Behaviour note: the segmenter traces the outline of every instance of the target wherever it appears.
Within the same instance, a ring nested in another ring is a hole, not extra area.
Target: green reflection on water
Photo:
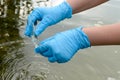
[[[21,48],[22,39],[19,34],[18,24],[19,22],[19,13],[15,14],[16,5],[20,3],[18,2],[21,0],[3,0],[1,1],[0,2],[0,80],[8,80],[6,77],[5,79],[6,75],[4,75],[8,72],[9,73],[14,67],[14,63],[15,65],[17,61],[24,56],[20,48]]]
[[[24,47],[24,43],[22,37],[20,36],[20,32],[21,26],[25,26],[24,20],[25,21],[26,21],[26,17],[27,15],[31,10],[32,9],[30,0],[1,0],[0,3],[0,80],[46,80],[47,78],[46,73],[47,75],[48,70],[47,69],[43,70],[38,66],[38,68],[33,69],[34,64],[29,63],[29,60],[27,63],[25,56],[26,58],[24,51],[23,52],[25,45]],[[22,12],[22,13],[20,12],[21,10]],[[42,65],[41,63],[40,66]],[[39,69],[40,71],[37,70]]]

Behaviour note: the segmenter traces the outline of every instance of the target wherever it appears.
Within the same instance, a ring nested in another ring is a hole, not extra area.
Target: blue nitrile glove
[[[89,47],[90,47],[90,42],[87,36],[81,29],[81,26],[80,28],[76,28],[71,30],[65,31],[57,34],[52,37],[49,38],[40,43],[40,46],[36,48],[35,47],[35,52],[38,53],[39,53],[44,56],[47,57],[49,58],[47,59],[51,62],[55,62],[62,63],[69,61],[73,56],[79,49],[83,49]]]
[[[60,22],[60,21],[65,19],[66,18],[71,18],[72,14],[72,9],[70,5],[65,1],[60,4],[56,6],[52,7],[41,7],[35,8],[32,12],[28,17],[27,26],[26,25],[25,35],[30,37],[33,33],[33,27],[35,23],[39,20],[40,22],[37,24],[35,32],[34,32],[36,36],[37,36],[44,31],[47,27],[57,23]]]

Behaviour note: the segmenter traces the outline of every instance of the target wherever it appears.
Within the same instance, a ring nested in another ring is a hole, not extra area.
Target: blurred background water
[[[81,50],[76,54],[70,62],[63,64],[54,63],[54,64],[49,63],[46,58],[45,58],[40,55],[34,53],[34,46],[31,41],[31,40],[25,37],[24,34],[24,30],[26,23],[27,17],[29,13],[33,8],[34,7],[33,5],[41,6],[45,5],[45,4],[41,2],[45,2],[45,0],[34,0],[34,2],[30,0],[0,0],[0,80],[120,80],[120,46],[114,46],[116,45],[108,46],[95,46],[87,49]],[[99,6],[83,12],[74,15],[71,19],[63,21],[46,29],[42,35],[40,35],[39,40],[40,41],[53,35],[58,32],[59,32],[73,28],[77,27],[81,25],[87,27],[91,26],[95,26],[99,27],[101,25],[110,24],[120,22],[120,0],[112,0],[108,2]]]

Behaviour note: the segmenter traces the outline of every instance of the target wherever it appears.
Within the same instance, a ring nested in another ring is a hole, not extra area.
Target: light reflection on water
[[[39,61],[41,59],[43,59],[39,56],[34,54],[33,49],[34,48],[30,41],[26,37],[26,40],[25,40],[23,35],[23,31],[25,27],[26,19],[29,12],[33,9],[31,1],[27,0],[11,0],[13,1],[7,0],[1,0],[0,3],[0,25],[1,23],[0,30],[0,80],[59,80],[57,79],[61,80],[61,78],[57,76],[51,75],[49,74],[51,74],[49,68],[49,64],[48,66],[47,62],[41,61],[43,62]],[[37,61],[33,61],[37,59],[38,59]],[[28,46],[30,47],[25,47]]]
[[[31,40],[27,38],[22,34],[24,34],[24,30],[28,13],[33,9],[33,2],[29,0],[1,0],[0,3],[0,55],[0,80],[75,80],[119,80],[120,78],[120,50],[119,46],[99,47],[92,47],[89,49],[79,51],[71,61],[65,64],[56,64],[58,63],[53,64],[49,63],[46,59],[38,54],[34,54],[34,46],[31,41]],[[117,0],[111,1],[117,5],[114,5],[111,2],[105,4],[92,10],[87,11],[73,16],[74,17],[70,20],[66,20],[58,24],[53,26],[53,28],[48,28],[39,38],[40,41],[58,32],[82,25],[87,26],[98,26],[106,24],[110,24],[115,22],[119,22],[120,20],[119,16],[120,12],[120,11],[117,10],[120,2],[119,0]],[[107,16],[110,11],[112,15],[108,16]],[[108,5],[113,5],[112,8]],[[115,10],[112,14],[111,10],[112,11]],[[40,2],[40,0],[36,1]]]

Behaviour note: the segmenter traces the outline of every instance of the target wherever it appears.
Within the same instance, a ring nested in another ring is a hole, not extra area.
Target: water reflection
[[[19,63],[20,60],[22,60],[24,55],[22,51],[21,46],[24,46],[20,43],[22,43],[22,39],[19,34],[18,24],[19,20],[18,13],[15,13],[17,3],[18,5],[19,3],[19,1],[17,0],[1,0],[0,3],[0,25],[1,23],[0,28],[0,80],[10,80],[10,77],[15,73],[14,69],[15,70],[17,63]]]
[[[42,6],[45,4],[40,1],[47,1],[45,0],[0,0],[0,80],[89,80],[119,80],[120,78],[120,50],[119,46],[101,47],[96,47],[85,50],[78,52],[72,60],[68,63],[60,65],[61,64],[50,64],[47,60],[47,59],[41,56],[34,53],[34,46],[30,41],[30,39],[26,38],[25,38],[23,34],[26,23],[27,16],[30,11],[36,6]],[[39,39],[40,40],[44,39],[56,33],[57,32],[61,31],[81,25],[90,26],[97,26],[111,23],[120,21],[119,16],[120,11],[116,8],[108,6],[109,2],[106,6],[102,6],[94,9],[87,12],[84,12],[76,15],[70,20],[64,20],[66,21],[60,23],[53,26],[55,28],[50,28],[45,31],[44,34],[41,35]],[[116,0],[113,1],[118,1],[115,3],[120,3],[120,1]],[[111,11],[110,15],[106,14]],[[113,17],[112,17],[111,18],[111,14],[114,14]],[[37,1],[33,3],[32,1]],[[116,15],[118,17],[114,18]],[[117,13],[114,12],[118,11]],[[109,9],[111,8],[112,10]]]
[[[28,39],[22,39],[24,38],[23,33],[23,29],[24,31],[27,16],[29,12],[33,9],[32,5],[33,5],[32,1],[28,0],[1,0],[0,3],[0,39],[0,80],[48,80],[46,79],[53,80],[60,80],[60,78],[58,78],[55,74],[55,78],[54,75],[50,75],[49,65],[44,60],[41,56],[35,55],[34,52],[32,52],[34,48],[33,46]],[[34,61],[35,60],[37,61]]]

